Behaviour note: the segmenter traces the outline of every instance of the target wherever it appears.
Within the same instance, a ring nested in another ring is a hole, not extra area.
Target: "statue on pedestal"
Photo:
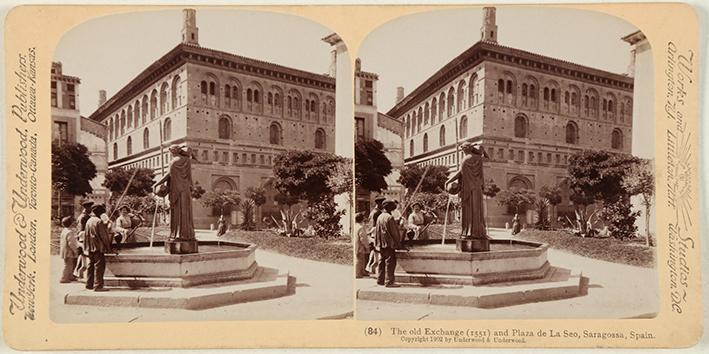
[[[459,194],[461,209],[461,239],[473,239],[472,244],[477,244],[475,251],[484,251],[489,250],[489,244],[485,226],[483,192],[484,185],[483,166],[483,158],[487,158],[488,156],[484,149],[478,144],[474,144],[468,142],[461,144],[461,150],[467,155],[463,158],[460,169],[447,180],[446,185],[457,182],[459,186]]]
[[[154,184],[154,189],[167,182],[170,211],[170,235],[168,240],[165,244],[167,253],[197,253],[197,241],[195,238],[192,209],[192,198],[191,193],[192,187],[191,164],[191,153],[187,150],[183,150],[179,145],[172,145],[169,150],[173,158],[170,162],[168,173],[163,176],[159,181]]]

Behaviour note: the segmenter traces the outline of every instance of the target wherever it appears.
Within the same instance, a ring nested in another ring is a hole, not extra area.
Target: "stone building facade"
[[[107,190],[102,185],[107,167],[105,143],[105,128],[101,125],[82,116],[79,110],[79,87],[81,83],[80,78],[64,74],[61,62],[53,62],[51,69],[51,90],[52,140],[61,144],[66,143],[79,143],[87,147],[89,158],[96,166],[97,176],[89,182],[93,190],[90,194],[83,197],[62,194],[61,199],[61,212],[58,191],[53,191],[52,202],[52,212],[55,217],[74,216],[79,212],[82,199],[90,200],[96,203],[105,203],[107,196]]]
[[[501,189],[526,188],[538,192],[542,186],[561,186],[563,199],[555,214],[572,213],[566,181],[568,160],[571,155],[584,149],[599,149],[630,153],[632,144],[634,78],[503,46],[497,43],[497,28],[494,8],[485,8],[481,40],[452,60],[392,108],[387,114],[403,122],[404,128],[404,164],[447,165],[454,172],[463,155],[457,148],[463,141],[480,142],[491,158],[485,162],[485,179],[494,181]],[[488,200],[488,224],[499,227],[512,218],[511,211]],[[528,211],[520,217],[528,223],[535,222],[534,212]]]
[[[107,126],[109,169],[139,167],[154,169],[157,179],[166,171],[170,158],[167,148],[174,144],[191,148],[198,160],[193,162],[193,181],[208,191],[233,190],[242,193],[249,187],[267,186],[276,155],[287,150],[313,150],[333,153],[335,149],[335,79],[327,75],[316,74],[216,50],[199,47],[195,10],[184,10],[183,42],[152,64],[95,111],[90,118]],[[196,227],[207,227],[216,221],[218,213],[194,201],[193,208]],[[268,191],[266,204],[262,206],[257,216],[259,220],[278,212],[278,207],[273,199],[273,191]],[[231,213],[231,224],[241,223],[240,215],[235,211]]]
[[[383,144],[385,155],[392,164],[392,172],[384,178],[388,187],[379,193],[374,193],[358,188],[356,190],[356,211],[368,214],[372,207],[376,197],[380,195],[388,199],[403,201],[405,189],[398,181],[403,163],[403,128],[402,121],[378,111],[377,100],[377,87],[378,75],[361,70],[361,61],[357,58],[355,66],[354,98],[355,106],[355,134],[357,141],[375,139]]]

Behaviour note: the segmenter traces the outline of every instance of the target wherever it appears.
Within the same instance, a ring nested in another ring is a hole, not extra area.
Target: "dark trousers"
[[[98,288],[103,288],[104,283],[105,261],[104,253],[98,252],[89,252],[89,262],[87,272],[86,289]]]
[[[382,248],[379,253],[380,257],[377,269],[377,283],[380,285],[390,285],[394,284],[394,276],[396,265],[396,253],[394,249],[390,248]]]
[[[63,282],[70,282],[74,280],[73,272],[77,262],[77,258],[64,258],[64,266],[61,279],[60,281]]]

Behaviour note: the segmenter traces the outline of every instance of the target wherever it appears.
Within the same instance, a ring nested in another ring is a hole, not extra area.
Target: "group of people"
[[[396,266],[396,250],[405,248],[404,243],[406,236],[410,239],[428,239],[427,227],[430,222],[424,215],[421,204],[414,203],[408,218],[403,218],[398,208],[398,202],[378,196],[375,200],[375,205],[369,216],[368,222],[364,213],[358,213],[355,217],[355,234],[357,238],[355,245],[357,256],[355,264],[357,278],[361,278],[370,274],[376,274],[377,284],[388,287],[396,287],[394,280],[394,273]]]
[[[134,242],[133,232],[137,226],[130,213],[130,209],[126,206],[120,206],[120,215],[116,218],[115,222],[111,221],[103,204],[94,205],[90,200],[82,204],[83,209],[78,218],[78,226],[74,228],[75,219],[71,216],[64,217],[61,221],[62,228],[60,236],[59,253],[64,262],[64,266],[60,283],[68,283],[85,278],[85,285],[86,289],[97,291],[108,291],[104,286],[105,260],[105,253],[113,253],[113,243]]]

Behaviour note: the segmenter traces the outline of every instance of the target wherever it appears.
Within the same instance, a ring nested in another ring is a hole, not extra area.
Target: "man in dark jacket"
[[[89,256],[89,262],[87,272],[86,288],[96,291],[108,291],[104,287],[105,257],[104,254],[111,251],[111,239],[107,226],[101,218],[101,215],[105,213],[106,209],[103,205],[97,205],[92,208],[92,215],[88,220],[85,227],[84,247]]]
[[[396,207],[396,202],[388,200],[383,203],[384,209],[377,219],[375,233],[374,247],[379,252],[380,258],[377,275],[377,284],[389,287],[397,287],[394,282],[394,273],[396,265],[396,249],[400,249],[401,238],[399,230],[399,225],[391,213]]]

